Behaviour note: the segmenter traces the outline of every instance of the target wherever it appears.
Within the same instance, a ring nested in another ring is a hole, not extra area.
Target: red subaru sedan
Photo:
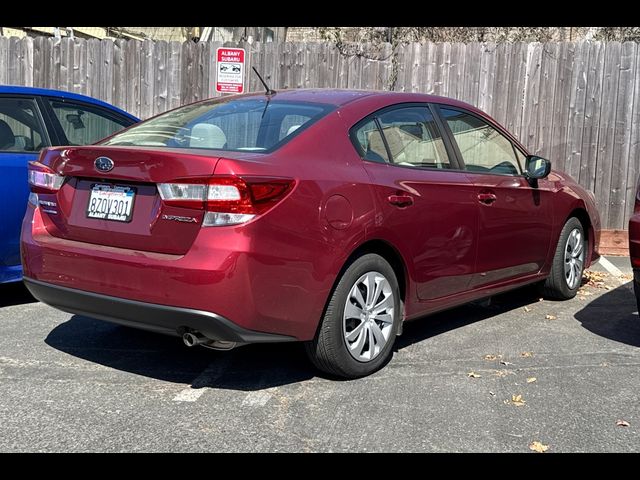
[[[182,337],[186,344],[226,349],[246,343],[304,341],[313,364],[328,373],[351,378],[371,374],[388,360],[404,321],[539,281],[548,296],[565,300],[574,296],[580,285],[583,268],[598,258],[600,222],[593,195],[563,173],[551,171],[549,161],[533,155],[500,125],[478,109],[456,100],[422,94],[318,89],[224,97],[183,106],[132,127],[93,146],[49,148],[30,166],[29,177],[32,192],[22,231],[22,255],[26,285],[36,298],[61,310]]]

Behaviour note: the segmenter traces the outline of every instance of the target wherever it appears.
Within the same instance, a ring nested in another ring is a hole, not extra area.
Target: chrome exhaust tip
[[[183,343],[188,347],[194,347],[208,341],[206,337],[198,332],[185,332],[182,336]]]

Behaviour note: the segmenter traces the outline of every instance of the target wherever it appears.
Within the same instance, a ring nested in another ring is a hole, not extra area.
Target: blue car
[[[82,95],[46,89],[12,86],[0,86],[0,283],[19,281],[22,277],[19,244],[21,224],[26,208],[29,191],[27,179],[27,163],[37,159],[40,150],[49,146],[91,144],[139,121],[137,118],[107,103]]]

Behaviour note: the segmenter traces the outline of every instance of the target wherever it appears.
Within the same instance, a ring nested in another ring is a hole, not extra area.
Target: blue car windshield
[[[214,99],[182,107],[168,112],[136,125],[101,142],[102,145],[125,146],[143,146],[264,152],[271,151],[277,148],[335,108],[333,105],[307,102],[278,100],[276,96],[269,99],[265,97]]]

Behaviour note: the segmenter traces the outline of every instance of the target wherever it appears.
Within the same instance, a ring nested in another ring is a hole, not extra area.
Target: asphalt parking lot
[[[323,451],[531,452],[530,446],[550,452],[640,451],[640,321],[631,287],[629,258],[610,259],[623,274],[594,273],[575,299],[566,302],[540,301],[535,289],[527,288],[495,298],[490,306],[469,305],[407,324],[390,363],[375,375],[355,381],[338,381],[319,376],[307,361],[301,346],[296,344],[247,346],[227,353],[185,348],[179,339],[152,334],[60,312],[32,300],[20,284],[0,287],[0,452],[118,451],[206,451],[210,452]],[[592,271],[604,271],[599,264]]]

